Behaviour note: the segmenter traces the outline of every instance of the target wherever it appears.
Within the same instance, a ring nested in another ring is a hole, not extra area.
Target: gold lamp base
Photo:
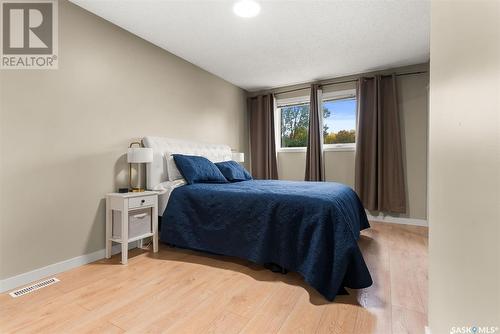
[[[131,192],[143,192],[146,190],[142,188],[133,188],[132,187]]]

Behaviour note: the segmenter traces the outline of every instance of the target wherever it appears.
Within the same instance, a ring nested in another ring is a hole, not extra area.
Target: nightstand
[[[152,236],[153,242],[153,251],[158,253],[158,196],[156,192],[148,191],[143,192],[117,193],[110,193],[106,195],[106,259],[111,257],[112,242],[121,243],[121,264],[127,264],[128,258],[128,243],[138,240],[142,246],[142,239]]]

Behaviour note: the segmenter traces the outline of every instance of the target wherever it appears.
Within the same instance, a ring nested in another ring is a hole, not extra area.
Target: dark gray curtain
[[[323,140],[322,121],[321,89],[319,85],[315,84],[311,85],[310,102],[309,128],[308,133],[308,142],[306,156],[306,162],[305,181],[324,181],[324,172],[323,163],[322,144]]]
[[[278,179],[276,156],[276,152],[274,118],[274,96],[270,94],[248,98],[247,104],[250,122],[250,138],[251,168],[254,179]]]
[[[358,126],[356,142],[355,183],[356,190],[366,209],[387,212],[406,213],[406,196],[403,163],[400,123],[396,91],[396,77],[392,76],[377,76],[373,78],[360,78],[358,85]]]

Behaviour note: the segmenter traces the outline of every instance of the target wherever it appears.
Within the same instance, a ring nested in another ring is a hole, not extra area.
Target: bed
[[[253,180],[233,183],[215,184],[203,183],[188,185],[181,180],[168,180],[168,156],[172,153],[179,153],[204,156],[214,162],[230,160],[232,152],[228,146],[203,144],[159,137],[144,137],[145,146],[153,148],[154,154],[153,163],[148,166],[148,188],[160,191],[159,204],[162,220],[160,238],[162,242],[190,249],[242,258],[262,265],[272,263],[288,270],[300,273],[306,282],[331,302],[337,295],[346,293],[345,287],[358,289],[371,286],[372,279],[357,243],[361,230],[370,227],[363,207],[354,191],[343,184],[330,182],[303,182],[268,180]]]

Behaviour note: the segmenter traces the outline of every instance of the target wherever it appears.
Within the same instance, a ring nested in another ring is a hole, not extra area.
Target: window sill
[[[328,146],[323,147],[323,151],[326,152],[345,151],[355,151],[356,147],[355,148],[355,144],[351,145],[347,144],[349,145]]]
[[[355,145],[341,145],[337,146],[331,146],[323,147],[323,152],[334,152],[351,151],[355,151]],[[304,147],[297,147],[295,148],[278,148],[277,151],[279,153],[305,153],[307,149]]]
[[[305,153],[307,149],[305,148],[307,147],[291,147],[287,148],[278,148],[277,151],[279,153],[296,153],[303,152]]]

